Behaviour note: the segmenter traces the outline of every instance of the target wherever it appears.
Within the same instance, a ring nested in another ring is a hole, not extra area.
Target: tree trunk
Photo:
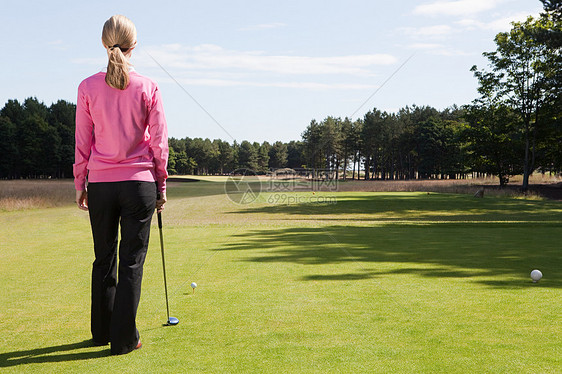
[[[357,153],[358,152],[354,151],[354,156],[353,165],[352,180],[354,180],[355,176],[355,171],[357,160]]]
[[[530,148],[530,141],[529,136],[530,128],[529,130],[530,124],[530,120],[528,116],[529,115],[525,115],[525,145],[524,168],[524,172],[522,186],[522,191],[525,192],[528,190],[529,179],[530,173],[530,162],[529,158]]]
[[[343,156],[344,158],[343,178],[344,182],[346,179],[347,169],[349,154],[348,156],[347,144],[344,148]]]
[[[370,163],[369,165],[370,156],[365,156],[364,171],[365,169],[364,176],[364,180],[368,180],[370,175]]]

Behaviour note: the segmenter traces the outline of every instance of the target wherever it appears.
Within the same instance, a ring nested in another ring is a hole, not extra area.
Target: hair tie
[[[116,44],[112,46],[111,49],[112,50],[115,48],[120,48],[120,45],[118,44]]]

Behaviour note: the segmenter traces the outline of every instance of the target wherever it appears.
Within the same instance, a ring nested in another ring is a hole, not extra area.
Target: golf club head
[[[176,325],[180,322],[179,321],[177,318],[173,317],[169,317],[167,323],[164,325],[168,326],[173,325],[171,326]]]

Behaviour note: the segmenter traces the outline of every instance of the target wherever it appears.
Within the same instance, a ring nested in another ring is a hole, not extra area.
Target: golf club
[[[160,240],[162,259],[163,271],[165,290],[166,303],[167,311],[167,318],[168,316],[167,322],[164,326],[177,325],[180,321],[174,317],[170,317],[169,308],[167,288],[166,273],[165,263],[164,248],[163,236],[162,227],[162,217],[161,212],[157,212],[158,220],[158,224],[160,236]]]

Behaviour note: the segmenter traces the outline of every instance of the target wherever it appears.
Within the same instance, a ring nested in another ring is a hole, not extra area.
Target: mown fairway
[[[154,222],[138,318],[143,348],[126,356],[109,357],[107,347],[89,347],[89,281],[93,251],[87,214],[72,206],[0,213],[0,372],[148,373],[175,372],[254,373],[328,372],[555,373],[562,372],[562,329],[561,325],[562,261],[560,242],[562,235],[562,204],[558,202],[488,197],[479,200],[467,195],[347,192],[287,194],[301,204],[274,204],[280,196],[262,193],[257,203],[243,206],[234,204],[224,195],[223,182],[204,181],[191,183],[171,183],[164,223],[170,313],[181,321],[176,327],[163,327],[166,315],[158,232]],[[528,277],[533,268],[541,269],[545,277],[536,285]],[[337,198],[335,205],[315,202],[330,197]],[[194,294],[189,285],[193,280],[199,285]]]

